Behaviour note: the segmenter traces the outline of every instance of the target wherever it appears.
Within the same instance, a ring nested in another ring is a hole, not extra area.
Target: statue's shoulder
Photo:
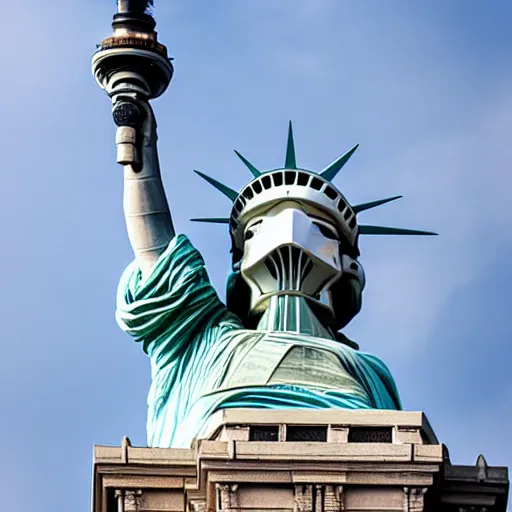
[[[185,277],[193,274],[197,278],[201,277],[208,282],[205,262],[201,253],[195,246],[188,236],[184,234],[176,234],[160,256],[155,266],[154,273],[159,280],[162,276],[161,273],[167,273],[168,277],[174,280],[180,276]],[[178,279],[179,283],[182,280]]]

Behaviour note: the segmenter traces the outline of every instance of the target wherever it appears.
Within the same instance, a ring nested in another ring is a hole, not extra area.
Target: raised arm
[[[137,261],[142,273],[143,277],[148,277],[158,258],[175,235],[173,224],[161,177],[158,157],[156,121],[152,108],[145,99],[130,99],[131,107],[137,107],[144,116],[144,120],[138,129],[122,126],[117,128],[116,139],[118,162],[124,166],[124,211],[128,235]],[[124,102],[124,98],[114,98],[114,114],[120,102]]]
[[[157,148],[156,121],[148,100],[161,96],[170,83],[173,75],[173,67],[165,46],[158,41],[155,29],[156,23],[147,8],[154,3],[150,0],[117,0],[117,11],[112,22],[113,34],[102,41],[92,59],[92,71],[99,86],[106,91],[113,103],[113,117],[118,127],[116,135],[117,161],[124,166],[124,208],[129,238],[142,274],[147,277],[161,254],[175,235],[160,175]]]

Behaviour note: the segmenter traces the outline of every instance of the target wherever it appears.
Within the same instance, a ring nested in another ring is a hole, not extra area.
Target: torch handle
[[[135,129],[131,127],[118,127],[116,131],[116,146],[117,150],[116,161],[123,166],[127,165],[131,165],[135,168],[140,167],[141,162],[137,145],[137,133]]]

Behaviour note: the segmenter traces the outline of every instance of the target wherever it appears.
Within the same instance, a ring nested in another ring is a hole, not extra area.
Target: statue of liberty
[[[205,174],[197,173],[233,202],[229,217],[193,220],[227,225],[231,241],[232,271],[227,283],[226,304],[222,302],[210,282],[203,259],[186,235],[176,233],[161,178],[157,147],[157,126],[149,100],[161,94],[170,82],[173,70],[164,46],[156,41],[154,20],[146,11],[146,1],[119,0],[114,22],[114,36],[104,41],[92,61],[96,78],[112,99],[117,132],[118,162],[124,166],[124,210],[127,229],[135,258],[122,275],[118,289],[116,319],[122,329],[138,341],[150,360],[152,381],[148,399],[147,437],[150,447],[187,447],[207,430],[212,413],[227,408],[311,409],[326,408],[357,409],[401,409],[401,404],[395,383],[386,365],[379,358],[359,351],[356,345],[339,332],[360,310],[365,278],[358,247],[359,235],[384,234],[435,234],[428,232],[358,224],[357,214],[401,197],[397,196],[352,206],[332,182],[353,154],[357,145],[319,172],[302,169],[297,164],[291,122],[283,167],[262,171],[237,152],[253,178],[239,193]]]

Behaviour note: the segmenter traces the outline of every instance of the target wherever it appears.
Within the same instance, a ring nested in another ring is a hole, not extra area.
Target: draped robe
[[[245,329],[238,318],[227,310],[210,283],[202,257],[185,235],[177,235],[161,255],[150,275],[143,279],[135,261],[128,266],[122,276],[118,289],[116,318],[121,328],[139,342],[150,359],[152,380],[148,398],[147,436],[149,447],[190,447],[192,441],[206,432],[211,415],[218,410],[228,408],[254,408],[285,409],[289,408],[402,409],[393,378],[384,363],[375,356],[357,351],[337,341],[291,332],[275,332]]]

